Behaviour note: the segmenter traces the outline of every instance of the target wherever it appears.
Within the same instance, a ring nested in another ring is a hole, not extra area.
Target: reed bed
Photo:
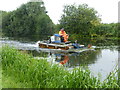
[[[55,64],[52,64],[52,65],[44,59],[38,60],[34,59],[32,55],[29,55],[25,53],[23,53],[19,51],[12,47],[7,46],[3,46],[2,49],[1,58],[2,56],[2,73],[5,77],[6,76],[14,78],[15,83],[21,83],[25,84],[21,87],[24,88],[119,88],[118,81],[118,79],[112,73],[106,80],[102,82],[100,82],[100,80],[95,77],[91,76],[90,70],[84,70],[81,68],[76,68],[71,72],[70,72],[66,70],[62,67],[59,66]],[[8,88],[13,88],[13,86],[5,87]],[[2,83],[5,83],[5,81],[2,81]],[[19,88],[18,86],[17,88]]]

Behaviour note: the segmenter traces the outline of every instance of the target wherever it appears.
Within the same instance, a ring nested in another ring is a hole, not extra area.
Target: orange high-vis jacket
[[[64,42],[67,42],[68,38],[68,36],[65,31],[61,31],[60,29],[59,34],[60,35],[63,37],[64,37]]]
[[[65,31],[61,31],[60,29],[59,34],[59,35],[64,36],[62,37],[66,36],[66,32]]]

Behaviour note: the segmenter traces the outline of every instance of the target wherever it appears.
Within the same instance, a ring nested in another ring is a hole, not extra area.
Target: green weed
[[[64,69],[64,68],[57,65],[52,64],[52,65],[46,60],[37,60],[35,59],[30,55],[24,53],[24,54],[12,47],[12,48],[8,46],[3,46],[2,51],[1,58],[2,56],[2,68],[3,72],[2,73],[4,76],[2,81],[3,85],[5,85],[7,79],[4,79],[6,77],[10,77],[10,79],[11,81],[11,78],[15,78],[13,82],[18,83],[17,85],[13,83],[14,84],[8,85],[7,85],[8,87],[6,88],[20,88],[18,87],[27,88],[64,88],[101,88],[105,87],[110,88],[118,88],[117,80],[113,73],[107,80],[109,81],[100,82],[100,80],[95,77],[91,76],[90,70],[86,69],[86,70],[81,69],[83,68],[76,68],[71,72],[68,71]],[[2,86],[5,87],[7,87],[6,86]]]

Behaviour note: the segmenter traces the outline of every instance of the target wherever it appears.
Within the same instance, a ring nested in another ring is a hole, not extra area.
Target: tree
[[[23,37],[23,36],[27,37],[32,36],[36,36],[36,34],[38,38],[43,35],[43,36],[47,36],[48,35],[53,34],[54,30],[54,25],[52,21],[46,13],[46,8],[45,10],[44,2],[29,2],[26,4],[20,5],[22,6],[18,8],[18,9],[8,13],[3,19],[3,30],[4,34],[8,36],[12,36]]]
[[[64,27],[69,34],[82,35],[86,36],[84,35],[90,36],[93,32],[93,28],[98,25],[100,24],[100,19],[97,14],[97,10],[96,12],[93,8],[89,8],[87,4],[83,4],[78,6],[74,5],[68,5],[64,7],[64,12],[63,10],[64,14],[61,16],[60,23],[61,27]]]
[[[95,32],[94,30],[95,34],[102,36],[111,37],[117,37],[118,35],[118,25],[119,24],[115,23],[106,24],[103,23],[95,27]]]

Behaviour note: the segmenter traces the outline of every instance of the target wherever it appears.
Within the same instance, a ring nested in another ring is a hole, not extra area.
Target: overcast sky
[[[55,24],[57,24],[63,11],[61,10],[63,10],[63,6],[66,5],[73,4],[75,3],[77,5],[85,3],[89,5],[88,6],[93,8],[101,15],[100,19],[101,18],[103,23],[114,23],[118,22],[118,3],[120,0],[43,0],[44,3],[47,11],[49,12],[47,13]],[[21,4],[26,3],[31,0],[0,0],[0,10],[9,11],[15,10],[16,8],[20,7]]]

